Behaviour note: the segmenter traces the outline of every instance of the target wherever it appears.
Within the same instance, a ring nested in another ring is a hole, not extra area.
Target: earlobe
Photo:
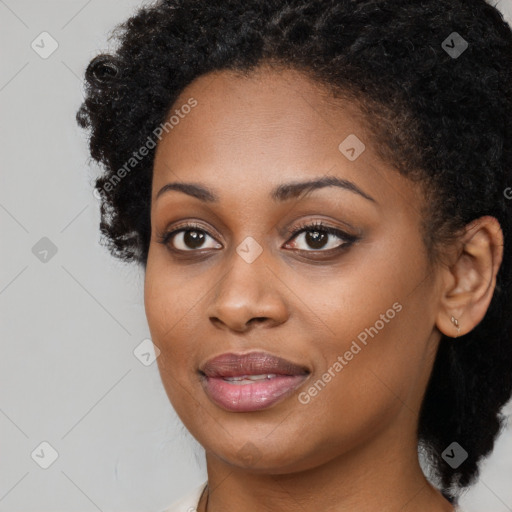
[[[461,238],[456,242],[460,248],[453,264],[443,269],[444,274],[444,284],[441,289],[440,306],[436,321],[437,328],[447,336],[455,338],[468,333],[484,318],[495,290],[496,278],[503,256],[503,234],[498,221],[493,216],[484,216],[468,224]]]

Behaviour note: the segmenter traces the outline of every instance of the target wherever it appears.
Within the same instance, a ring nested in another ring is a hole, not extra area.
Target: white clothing
[[[199,500],[204,489],[206,487],[207,481],[204,481],[201,485],[196,487],[191,491],[175,502],[167,508],[160,512],[196,512],[199,502]]]

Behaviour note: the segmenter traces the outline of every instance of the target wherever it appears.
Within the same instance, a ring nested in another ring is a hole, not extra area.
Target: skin
[[[145,308],[152,339],[161,352],[157,362],[166,394],[186,427],[205,449],[208,475],[208,512],[239,510],[247,512],[276,511],[449,511],[454,509],[425,478],[418,463],[416,430],[419,412],[441,334],[458,336],[450,316],[458,317],[461,336],[482,320],[491,299],[502,254],[503,237],[497,221],[490,216],[476,220],[444,254],[442,264],[432,263],[421,237],[422,190],[377,157],[367,125],[353,102],[331,99],[322,87],[296,71],[261,67],[245,78],[227,70],[199,77],[182,92],[172,110],[195,98],[199,104],[160,140],[155,157],[151,209],[152,235],[145,278]],[[263,350],[308,367],[311,375],[294,393],[265,410],[243,413],[226,411],[209,400],[200,383],[198,368],[212,357],[231,351],[238,353]],[[365,329],[373,325],[397,302],[401,308],[307,405],[297,397],[325,374]],[[279,184],[327,176],[350,180],[375,201],[339,187],[324,187],[299,198],[276,202],[268,195]],[[303,232],[289,238],[285,231],[317,220],[360,238],[342,251],[325,252],[345,241],[327,233],[324,247],[312,246]],[[202,247],[186,246],[181,232],[164,246],[157,237],[189,221],[195,221],[206,234]],[[156,198],[158,191],[169,182],[193,182],[213,189],[220,199],[212,204],[173,189]],[[348,160],[337,147],[349,134],[355,134],[367,147],[355,161]],[[235,249],[250,235],[263,250],[251,264],[241,258]],[[172,246],[185,252],[180,256],[170,250]],[[206,492],[198,511],[205,511]]]

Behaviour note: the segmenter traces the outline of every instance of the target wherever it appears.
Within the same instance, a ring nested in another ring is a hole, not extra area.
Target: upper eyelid
[[[287,236],[295,236],[303,232],[312,231],[315,229],[326,231],[330,231],[329,235],[330,234],[336,234],[350,236],[344,229],[327,224],[322,221],[308,221],[300,223],[300,225],[294,228],[287,230]],[[333,233],[334,230],[337,233]]]
[[[286,235],[289,236],[296,236],[296,235],[306,231],[312,230],[316,228],[320,230],[325,230],[329,229],[338,231],[341,234],[346,234],[343,229],[339,228],[317,221],[312,221],[304,223],[297,227],[286,230]],[[194,230],[194,229],[205,233],[209,236],[212,236],[207,229],[202,227],[198,224],[191,223],[189,224],[179,225],[172,229],[168,230],[164,230],[164,234],[167,233],[177,234],[178,232]]]

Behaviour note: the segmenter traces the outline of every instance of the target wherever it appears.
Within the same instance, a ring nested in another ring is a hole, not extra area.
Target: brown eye
[[[204,244],[209,241],[207,239],[215,240],[206,231],[194,225],[187,225],[169,232],[168,232],[161,236],[159,241],[165,245],[170,245],[173,250],[187,252],[202,249],[207,249],[212,248],[216,249],[222,247],[221,245],[215,242],[215,245],[209,247]]]
[[[348,246],[358,238],[348,234],[336,228],[324,225],[320,222],[303,226],[292,234],[294,239],[303,240],[303,247],[297,247],[297,242],[293,242],[293,249],[313,252],[316,251],[326,252],[332,249]],[[340,242],[331,239],[337,238]],[[291,244],[288,241],[287,245]]]

